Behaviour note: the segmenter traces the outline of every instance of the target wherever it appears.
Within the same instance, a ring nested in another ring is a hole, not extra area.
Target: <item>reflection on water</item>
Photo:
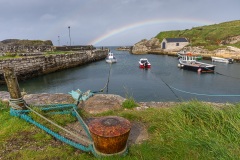
[[[108,76],[110,69],[110,79],[108,87],[108,94],[117,94],[126,97],[132,97],[139,101],[178,101],[177,98],[184,100],[196,99],[200,100],[216,102],[239,102],[240,97],[235,96],[227,97],[227,95],[240,95],[240,64],[236,63],[232,64],[216,63],[216,74],[199,74],[195,72],[183,70],[177,67],[178,61],[176,57],[161,55],[132,55],[125,51],[116,51],[112,48],[111,50],[119,61],[117,63],[110,65],[103,60],[82,66],[64,70],[38,77],[19,83],[21,89],[23,89],[28,93],[68,93],[69,91],[79,89],[83,91],[91,90],[94,91],[98,91],[106,85]],[[138,62],[140,58],[147,58],[152,65],[152,69],[140,69],[138,66]],[[1,90],[7,90],[6,86],[1,85]],[[171,86],[179,90],[170,89]],[[205,61],[207,63],[213,63],[210,61]],[[223,96],[212,96],[217,94]]]

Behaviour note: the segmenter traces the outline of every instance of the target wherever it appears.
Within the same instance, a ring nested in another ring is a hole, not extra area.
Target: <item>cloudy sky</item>
[[[0,41],[7,39],[51,40],[56,45],[69,45],[71,36],[71,45],[84,45],[91,44],[95,46],[119,46],[132,45],[143,39],[149,39],[155,36],[162,31],[189,29],[193,27],[218,23],[235,20],[240,20],[240,0],[0,0]]]

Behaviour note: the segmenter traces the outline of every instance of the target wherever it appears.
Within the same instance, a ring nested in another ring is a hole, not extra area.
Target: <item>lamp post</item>
[[[71,47],[71,41],[70,30],[70,26],[68,26],[69,32],[70,45]]]
[[[58,36],[58,46],[60,46],[60,36]]]

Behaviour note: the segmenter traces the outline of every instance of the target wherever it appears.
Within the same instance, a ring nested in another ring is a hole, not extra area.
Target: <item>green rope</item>
[[[77,111],[77,106],[74,104],[59,104],[41,105],[37,106],[40,110],[50,112],[50,114],[66,114],[70,113],[77,118],[80,124],[83,128],[87,135],[88,139],[87,138],[79,137],[79,136],[60,126],[42,115],[34,110],[26,104],[26,102],[21,98],[17,99],[13,99],[11,102],[11,106],[15,106],[10,108],[10,115],[18,117],[34,125],[43,130],[47,133],[59,140],[76,148],[86,152],[90,152],[96,157],[119,155],[125,156],[128,153],[127,144],[124,150],[118,153],[111,154],[107,154],[101,153],[95,149],[92,137],[91,136],[90,132],[87,125],[85,123]],[[83,145],[63,136],[55,132],[43,125],[37,122],[31,118],[28,114],[29,112],[33,112],[34,113],[45,120],[76,138],[87,143],[87,146]],[[24,110],[23,108],[17,105],[19,102],[24,103],[24,104],[27,109]],[[58,111],[58,110],[62,110],[63,111]]]
[[[81,125],[81,127],[82,125],[84,129],[87,134],[88,138],[92,141],[93,141],[89,130],[88,127],[83,120],[74,107],[73,110],[75,113],[78,120]]]
[[[27,108],[31,111],[36,114],[40,117],[47,121],[53,125],[64,131],[69,134],[75,137],[76,138],[77,138],[89,144],[92,144],[93,142],[87,139],[80,137],[74,133],[71,132],[57,124],[45,117],[29,107],[29,106],[26,105]]]
[[[35,121],[29,116],[25,114],[22,114],[21,111],[18,113],[14,113],[16,114],[21,118],[28,122],[33,124],[46,132],[59,140],[68,144],[74,147],[87,152],[91,151],[91,152],[95,154],[94,152],[95,152],[93,148],[93,144],[92,143],[87,146],[87,147],[73,141],[69,139],[62,136],[48,128],[39,123]],[[15,112],[17,112],[12,110],[14,109],[11,109],[11,113]]]

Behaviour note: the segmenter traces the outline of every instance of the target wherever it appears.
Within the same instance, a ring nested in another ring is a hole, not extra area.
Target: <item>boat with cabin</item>
[[[178,59],[182,58],[184,56],[189,55],[194,56],[196,60],[202,60],[203,58],[201,55],[190,52],[187,52],[183,50],[182,50],[177,53]]]
[[[186,55],[184,56],[183,57],[179,59],[179,62],[178,67],[182,68],[182,69],[194,71],[201,73],[213,73],[215,68],[215,65],[201,62],[197,61],[195,57],[193,56]]]
[[[214,57],[212,55],[211,60],[212,58],[212,62],[217,62],[228,63],[232,64],[233,63],[233,59],[232,58],[228,58]]]
[[[110,51],[107,56],[105,60],[106,60],[107,63],[116,63],[117,61],[116,57],[115,57],[111,51]]]
[[[147,58],[141,58],[139,61],[139,68],[143,68],[148,69],[146,68],[151,68],[151,65]]]

